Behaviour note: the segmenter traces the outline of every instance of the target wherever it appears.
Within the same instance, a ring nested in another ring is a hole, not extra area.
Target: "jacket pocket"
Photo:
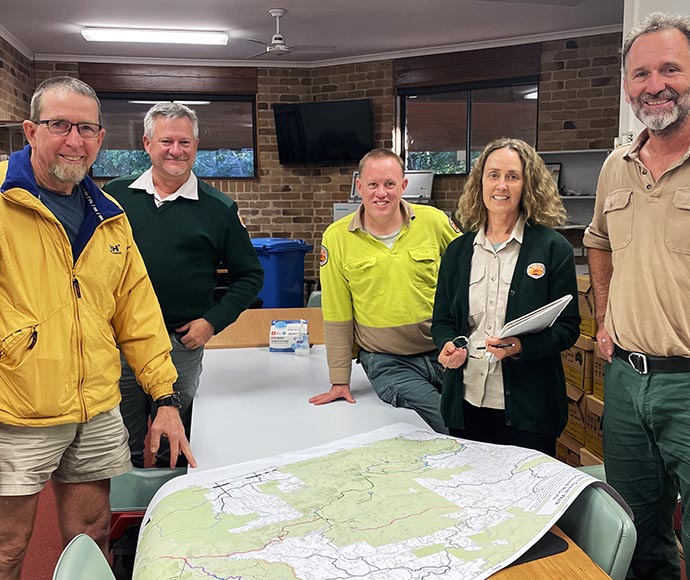
[[[17,369],[26,359],[36,345],[38,338],[38,325],[32,325],[17,330],[3,338],[0,342],[0,365],[9,370]]]
[[[356,297],[365,299],[383,294],[386,287],[386,280],[382,278],[380,266],[376,257],[369,257],[364,259],[348,262],[344,267],[345,274],[349,282],[352,295]]]
[[[686,255],[690,254],[690,236],[688,230],[690,226],[690,188],[678,188],[674,194],[673,201],[669,208],[666,220],[665,237],[665,242],[668,249],[673,252]]]
[[[437,283],[440,258],[438,250],[434,248],[426,248],[422,247],[409,250],[408,252],[411,260],[412,273],[413,282],[417,288],[424,289],[435,289]]]
[[[633,208],[632,197],[632,191],[628,189],[616,190],[607,194],[603,211],[606,218],[610,244],[613,251],[622,249],[629,245],[632,238]]]

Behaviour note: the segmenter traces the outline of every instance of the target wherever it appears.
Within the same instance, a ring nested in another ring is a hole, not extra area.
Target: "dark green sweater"
[[[166,325],[169,331],[197,318],[203,318],[209,322],[217,333],[233,322],[256,298],[263,284],[263,271],[246,229],[239,220],[236,203],[222,193],[202,181],[198,181],[198,200],[179,198],[156,207],[153,195],[141,190],[128,188],[137,176],[130,176],[112,180],[102,189],[115,197],[124,209],[132,226],[135,240],[144,260],[163,313]],[[213,306],[213,293],[217,278],[216,270],[221,262],[228,268],[229,284],[227,292],[217,305]]]
[[[506,323],[568,294],[572,294],[574,298],[551,327],[541,332],[520,336],[523,351],[519,359],[508,359],[503,362],[503,374],[506,424],[515,428],[536,433],[559,435],[567,421],[567,399],[560,353],[574,344],[579,336],[580,317],[578,313],[576,272],[572,248],[565,238],[551,229],[537,225],[527,225],[509,292],[506,314]],[[439,349],[448,341],[459,335],[469,335],[469,283],[475,233],[468,233],[451,243],[443,257],[440,268],[432,324],[433,341]],[[441,406],[442,415],[447,426],[462,429],[464,396],[463,368],[445,372]],[[527,275],[527,266],[533,263],[543,263],[547,269],[545,275],[537,280]]]

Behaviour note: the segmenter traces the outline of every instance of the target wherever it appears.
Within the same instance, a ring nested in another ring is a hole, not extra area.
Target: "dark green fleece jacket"
[[[161,307],[168,331],[201,317],[211,323],[216,334],[233,322],[255,299],[263,284],[263,270],[246,229],[240,221],[235,202],[221,192],[198,179],[198,200],[179,198],[156,207],[153,195],[143,190],[128,188],[137,176],[117,178],[102,188],[114,197],[123,207],[132,226],[135,240],[143,257]],[[213,294],[217,281],[217,269],[222,260],[229,273],[229,284],[227,292],[217,304],[213,306]]]
[[[558,436],[567,422],[567,399],[560,353],[574,344],[579,336],[580,317],[578,313],[576,272],[572,247],[564,237],[551,229],[542,226],[529,224],[525,227],[523,240],[508,296],[506,322],[513,320],[568,294],[572,294],[574,298],[551,327],[541,332],[520,336],[523,350],[520,358],[503,360],[503,371],[506,425],[531,432]],[[458,335],[469,335],[469,283],[475,233],[468,233],[452,242],[443,257],[440,268],[432,322],[432,335],[438,349]],[[462,429],[464,396],[463,368],[445,372],[441,406],[442,415],[447,426]],[[528,264],[544,263],[546,274],[537,280],[527,275]]]

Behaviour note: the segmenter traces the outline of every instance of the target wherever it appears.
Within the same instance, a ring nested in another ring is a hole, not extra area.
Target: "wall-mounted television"
[[[373,148],[373,132],[371,106],[369,99],[356,100],[312,102],[287,104],[287,103],[274,104],[274,110],[279,159],[281,164],[301,163],[306,164],[318,164],[342,162],[357,162]]]

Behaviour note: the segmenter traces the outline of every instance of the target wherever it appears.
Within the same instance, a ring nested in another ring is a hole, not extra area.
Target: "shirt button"
[[[647,173],[648,173],[646,169],[643,169],[642,172],[643,175],[647,175]]]
[[[508,388],[506,391],[505,389],[505,395],[508,396],[509,396],[511,392]]]
[[[649,190],[653,187],[649,184],[647,186],[646,184],[646,189]]]
[[[505,422],[506,426],[510,427],[512,424],[513,423],[509,420],[505,420],[507,421]]]
[[[509,293],[510,296],[514,296],[515,295],[515,291],[514,290],[510,290]]]
[[[497,278],[493,277],[492,276],[491,281],[495,281],[495,279]]]

